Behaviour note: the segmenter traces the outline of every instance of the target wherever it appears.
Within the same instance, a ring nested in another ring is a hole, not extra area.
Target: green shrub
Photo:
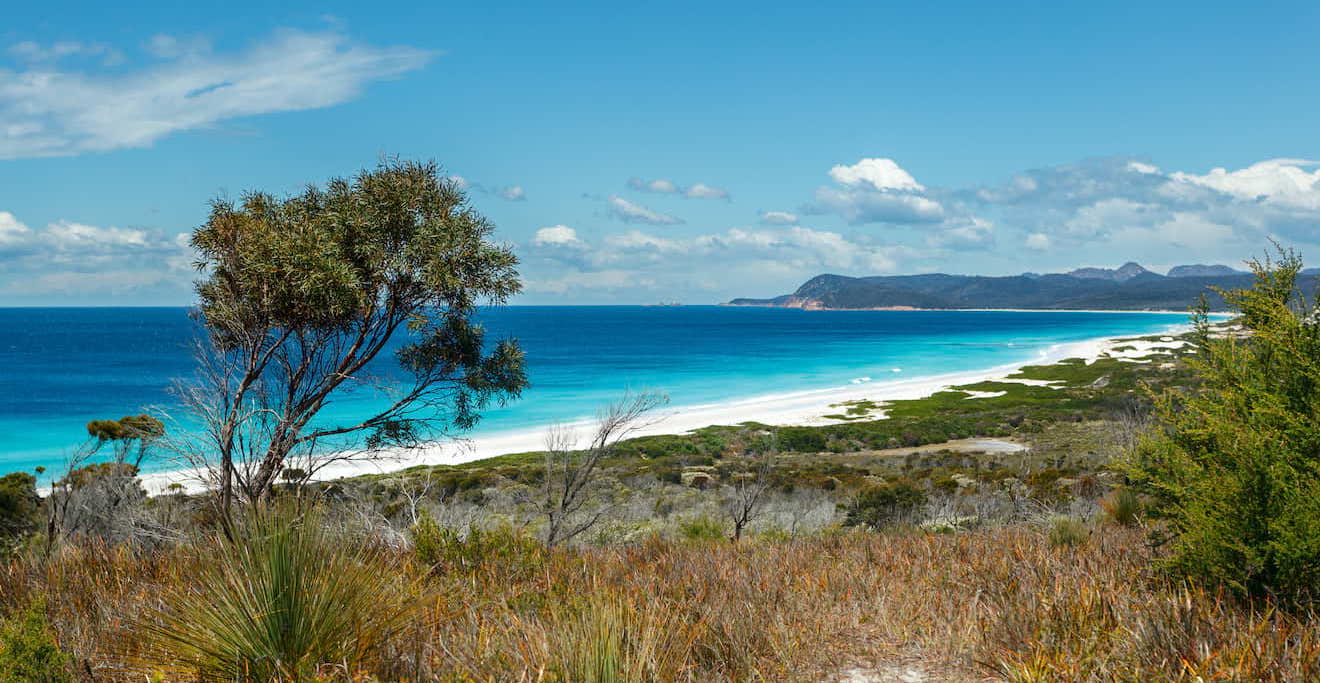
[[[1207,317],[1204,301],[1196,316],[1195,355],[1188,361],[1201,382],[1196,391],[1165,392],[1155,403],[1159,427],[1138,446],[1127,473],[1155,502],[1154,512],[1166,519],[1171,551],[1160,566],[1178,575],[1229,587],[1245,595],[1271,598],[1300,607],[1316,604],[1320,582],[1320,317],[1296,288],[1302,260],[1293,252],[1280,250],[1281,259],[1253,262],[1254,288],[1224,294],[1225,300],[1242,315],[1237,320],[1250,334],[1246,338],[1216,334]]]
[[[411,530],[415,556],[422,565],[444,571],[471,571],[486,563],[495,562],[525,570],[533,570],[543,564],[545,549],[540,541],[505,524],[488,530],[472,526],[465,537],[456,530],[442,527],[429,515],[423,514]]]
[[[927,496],[923,490],[905,479],[893,482],[870,487],[860,492],[847,507],[844,525],[849,526],[864,526],[874,529],[878,529],[907,515],[926,502]]]
[[[679,533],[686,540],[700,542],[723,540],[727,537],[722,525],[718,520],[713,519],[708,516],[703,515],[683,520],[679,525]]]
[[[1052,547],[1071,547],[1080,545],[1086,541],[1090,534],[1090,530],[1086,522],[1076,517],[1067,515],[1058,515],[1049,520],[1049,539]]]
[[[13,614],[0,625],[0,680],[36,683],[62,683],[73,680],[67,671],[71,657],[61,651],[56,642],[46,615],[44,601],[35,601],[26,608]]]
[[[368,547],[349,539],[331,537],[317,517],[298,518],[286,513],[272,513],[240,524],[229,541],[219,537],[198,550],[205,555],[195,581],[175,587],[163,595],[163,607],[147,614],[139,628],[146,638],[145,665],[185,680],[265,681],[276,680],[306,681],[333,666],[355,673],[370,668],[372,657],[389,638],[403,628],[417,603],[399,572],[383,566]]]

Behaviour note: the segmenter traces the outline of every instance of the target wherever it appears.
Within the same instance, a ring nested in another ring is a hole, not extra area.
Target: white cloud
[[[109,66],[121,63],[125,56],[120,52],[102,43],[85,43],[74,41],[59,41],[45,46],[33,41],[24,41],[11,45],[6,51],[20,61],[35,63],[52,62],[71,57],[99,57],[102,64]]]
[[[867,186],[875,190],[894,190],[908,192],[924,192],[926,188],[919,183],[893,160],[886,158],[864,158],[852,166],[835,165],[829,172],[830,177],[844,187],[858,187]]]
[[[676,193],[680,192],[679,187],[674,182],[667,179],[658,179],[647,181],[636,177],[628,179],[627,186],[635,190],[657,193]]]
[[[628,223],[644,223],[654,225],[672,225],[683,224],[682,220],[674,216],[657,212],[629,201],[616,195],[611,195],[607,200],[609,214],[620,221]]]
[[[823,210],[841,214],[849,223],[856,224],[880,222],[891,223],[907,223],[938,222],[946,216],[943,206],[938,202],[917,194],[859,189],[841,189],[822,187],[817,190],[815,198],[817,207]]]
[[[58,294],[73,295],[93,293],[102,294],[124,295],[146,287],[160,284],[167,279],[169,272],[151,269],[147,270],[118,270],[87,272],[65,270],[39,273],[29,277],[6,282],[0,281],[0,294],[25,296]]]
[[[1205,173],[1164,170],[1154,164],[1123,158],[1099,159],[1024,172],[1002,186],[965,192],[981,212],[994,216],[996,222],[1048,240],[1049,248],[1063,259],[1072,250],[1107,250],[1119,262],[1130,259],[1158,259],[1173,263],[1195,260],[1235,260],[1259,251],[1269,238],[1289,240],[1298,245],[1320,244],[1320,170],[1316,162],[1298,159],[1269,159],[1237,169],[1217,168]]]
[[[994,242],[994,225],[991,221],[973,216],[946,223],[942,229],[930,235],[927,240],[928,245],[939,248],[966,249],[981,249],[985,248]]]
[[[730,193],[725,189],[698,182],[690,186],[682,186],[670,179],[656,179],[647,181],[637,177],[632,177],[626,182],[629,188],[640,191],[663,194],[674,194],[693,199],[730,199]]]
[[[0,246],[25,242],[31,234],[31,229],[16,218],[12,213],[5,211],[0,211]]]
[[[767,225],[790,225],[798,222],[799,216],[791,212],[777,211],[765,211],[760,214],[760,223]]]
[[[607,236],[597,245],[584,245],[585,254],[554,249],[558,244],[550,240],[533,240],[534,246],[541,247],[540,256],[578,267],[585,271],[639,269],[653,274],[668,271],[687,274],[701,270],[698,266],[714,268],[723,273],[732,268],[753,263],[801,274],[825,268],[868,274],[894,271],[898,257],[909,251],[890,245],[876,245],[848,238],[836,232],[792,226],[787,228],[765,229],[732,228],[724,232],[704,234],[688,238],[663,237],[636,230]],[[557,235],[556,239],[568,239],[567,235]]]
[[[708,199],[728,199],[730,195],[728,191],[722,188],[715,187],[700,183],[696,183],[686,189],[683,193],[687,198]]]
[[[815,206],[809,207],[812,211],[837,213],[853,224],[876,223],[928,223],[942,221],[946,216],[946,209],[941,203],[926,196],[927,189],[890,158],[865,158],[850,166],[836,165],[829,172],[829,176],[837,183],[838,187],[819,187],[815,194]]]
[[[427,64],[433,53],[409,47],[380,48],[353,42],[341,33],[283,30],[241,52],[226,54],[167,49],[160,37],[151,41],[157,54],[168,57],[164,61],[124,72],[86,72],[59,68],[55,63],[35,62],[23,71],[0,70],[0,158],[47,157],[149,146],[161,138],[182,131],[209,127],[237,117],[320,108],[355,99],[369,83],[398,76]]]
[[[97,226],[65,220],[51,222],[39,229],[31,228],[20,221],[10,212],[0,211],[0,254],[4,267],[0,269],[0,291],[11,294],[70,293],[120,293],[136,286],[145,286],[172,280],[185,287],[191,273],[192,251],[185,234],[171,236],[150,230]]]
[[[526,198],[524,189],[519,185],[511,185],[496,191],[496,195],[504,199],[511,201],[525,201]]]
[[[1041,233],[1033,233],[1028,235],[1025,241],[1025,246],[1029,249],[1037,251],[1046,251],[1051,248],[1052,242],[1048,234]]]
[[[1209,245],[1223,244],[1234,237],[1233,227],[1213,222],[1195,213],[1173,213],[1171,216],[1149,226],[1129,226],[1114,230],[1110,241],[1117,245],[1127,245],[1135,248],[1155,244],[1166,244],[1184,248],[1203,248]]]
[[[525,291],[537,293],[564,294],[585,291],[603,291],[607,292],[628,289],[654,289],[656,284],[654,279],[633,271],[619,270],[605,270],[601,271],[571,273],[557,277],[541,278],[527,278],[524,284]]]
[[[466,190],[470,187],[470,183],[465,177],[458,175],[449,175],[447,180],[460,190]]]
[[[1241,200],[1262,202],[1275,204],[1283,208],[1320,211],[1320,168],[1313,172],[1306,172],[1305,167],[1320,166],[1320,162],[1295,159],[1271,159],[1254,164],[1244,169],[1229,171],[1223,168],[1216,168],[1203,175],[1175,172],[1168,176],[1172,181],[1208,187]]]
[[[635,230],[626,233],[607,236],[604,241],[605,245],[612,249],[625,252],[683,253],[689,251],[691,243],[683,241],[662,238]]]
[[[58,221],[47,226],[45,234],[50,244],[61,250],[86,250],[109,249],[117,247],[148,247],[146,232],[142,230],[111,227],[105,228],[67,221]]]
[[[563,247],[584,248],[585,244],[578,236],[575,230],[565,225],[555,225],[538,229],[535,233],[532,242],[535,246],[548,247],[558,246]]]

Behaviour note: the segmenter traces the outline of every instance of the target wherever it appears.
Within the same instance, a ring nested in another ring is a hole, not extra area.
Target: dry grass
[[[1150,560],[1140,530],[1104,526],[1078,546],[1054,547],[1040,527],[1020,526],[949,535],[910,533],[824,535],[799,540],[693,544],[658,540],[609,550],[559,550],[528,557],[505,553],[458,568],[441,566],[426,579],[432,597],[410,628],[376,649],[376,660],[360,665],[384,680],[514,681],[831,680],[847,669],[875,673],[874,681],[895,670],[924,672],[927,680],[1095,681],[1226,680],[1320,680],[1320,632],[1314,619],[1249,608],[1200,590],[1160,585],[1145,574]],[[159,606],[160,595],[195,584],[206,555],[193,549],[139,556],[120,549],[69,549],[45,564],[16,562],[0,568],[0,610],[7,611],[35,594],[45,594],[62,644],[75,657],[80,674],[90,680],[144,680],[124,673],[126,664],[142,657],[134,633]],[[380,571],[408,571],[408,550],[379,552]]]

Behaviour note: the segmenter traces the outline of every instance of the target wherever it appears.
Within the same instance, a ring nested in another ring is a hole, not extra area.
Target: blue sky
[[[186,3],[120,5],[48,2],[9,6],[0,33],[0,305],[186,304],[192,299],[185,234],[203,219],[209,198],[256,188],[283,193],[370,165],[383,153],[437,161],[470,185],[473,200],[521,255],[526,288],[520,303],[644,303],[663,299],[699,303],[788,292],[811,275],[952,272],[1002,274],[1138,261],[1156,268],[1191,262],[1238,263],[1274,239],[1320,256],[1320,68],[1320,3],[913,3],[769,7],[762,3],[550,4],[429,3],[406,7],[351,3],[228,3],[222,10]]]

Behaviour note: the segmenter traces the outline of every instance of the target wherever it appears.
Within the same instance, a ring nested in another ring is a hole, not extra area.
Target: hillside
[[[891,309],[895,308],[948,309],[1011,308],[1077,310],[1187,310],[1205,293],[1212,310],[1225,310],[1223,298],[1214,290],[1250,287],[1253,276],[1221,266],[1177,266],[1164,276],[1129,262],[1118,269],[1085,268],[1062,274],[1002,276],[996,277],[940,274],[856,277],[825,274],[810,279],[791,294],[766,299],[735,298],[727,305],[789,307],[816,309]],[[1305,277],[1301,284],[1309,298],[1315,293],[1315,277]]]

